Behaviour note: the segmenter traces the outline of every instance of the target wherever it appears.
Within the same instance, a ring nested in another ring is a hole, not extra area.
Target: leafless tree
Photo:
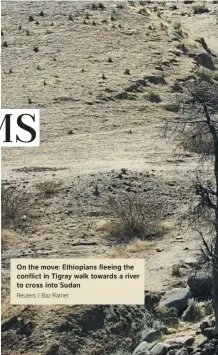
[[[212,169],[211,174],[205,185],[197,175],[196,177],[195,188],[198,199],[192,208],[193,215],[198,216],[197,223],[202,216],[210,226],[210,243],[204,230],[198,229],[202,239],[202,251],[206,260],[210,263],[212,268],[213,290],[213,304],[216,324],[215,328],[215,332],[218,336],[218,115],[218,83],[214,82],[213,84],[200,81],[188,84],[185,90],[186,96],[183,108],[183,118],[176,122],[176,129],[172,130],[176,133],[176,137],[185,150],[189,150],[199,154],[199,164],[201,167],[208,158]]]

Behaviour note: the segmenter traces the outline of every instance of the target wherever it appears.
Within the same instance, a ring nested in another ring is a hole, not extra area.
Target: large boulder
[[[206,271],[201,271],[189,277],[187,282],[193,297],[203,300],[211,299],[212,295],[212,277],[210,273]]]
[[[162,306],[177,308],[178,312],[182,312],[187,308],[188,304],[188,300],[192,298],[192,294],[189,289],[185,288],[175,288],[171,290],[165,293],[165,294],[161,299],[159,305]]]
[[[145,330],[142,334],[142,340],[147,342],[150,343],[155,341],[159,338],[161,337],[162,333],[160,329],[151,329],[149,330]]]
[[[167,353],[167,349],[165,345],[166,344],[160,343],[156,343],[158,344],[155,344],[153,348],[150,350],[152,355],[165,355]]]
[[[151,353],[149,349],[148,343],[145,341],[144,341],[140,343],[134,351],[132,355],[151,355]]]
[[[216,69],[212,59],[210,55],[207,53],[201,53],[197,55],[196,54],[195,59],[196,61],[199,65],[211,70],[215,70]]]

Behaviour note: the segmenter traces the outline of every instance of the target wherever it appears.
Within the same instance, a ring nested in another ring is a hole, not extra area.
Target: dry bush
[[[182,145],[184,150],[199,154],[203,154],[204,156],[208,156],[213,154],[213,145],[211,139],[209,135],[204,133],[204,131],[200,131],[198,127],[190,127],[189,130],[184,132],[184,138],[182,142]]]
[[[49,197],[53,195],[58,192],[59,189],[61,185],[61,182],[59,182],[52,180],[47,180],[49,181],[40,182],[36,184],[35,185],[36,189],[42,194],[46,197]]]
[[[31,203],[30,205],[30,199],[27,193],[23,192],[24,191],[19,191],[15,188],[7,188],[3,186],[2,185],[1,194],[1,216],[2,228],[5,228],[11,226],[15,227],[15,226],[21,222],[21,218],[30,210]]]
[[[217,117],[218,109],[218,85],[216,82],[210,83],[199,79],[192,83],[189,83],[185,89],[184,93],[183,110],[183,119],[177,122],[175,128],[175,137],[181,142],[180,147],[184,148],[184,150],[200,154],[203,158],[212,156],[214,152],[213,143],[207,123],[203,115],[203,102],[208,106],[209,114],[213,116],[213,122],[217,129],[218,121]]]
[[[150,198],[150,199],[143,193],[123,193],[123,195],[118,197],[110,197],[107,202],[107,206],[111,214],[116,218],[116,222],[112,226],[110,234],[118,243],[123,242],[128,242],[136,238],[143,239],[141,240],[151,239],[155,237],[159,234],[161,230],[160,225],[160,220],[162,215],[163,209],[163,204]]]
[[[149,101],[154,103],[158,103],[162,101],[160,96],[159,93],[155,92],[157,91],[151,90],[145,95],[145,98]]]
[[[199,67],[196,71],[197,78],[198,76],[200,79],[209,83],[212,83],[215,76],[216,79],[216,77],[214,71],[203,67]]]
[[[165,306],[159,305],[155,310],[156,315],[157,317],[164,325],[176,327],[179,323],[179,318],[177,309],[173,307],[169,308]]]
[[[205,6],[205,3],[201,4],[198,4],[194,6],[193,5],[193,10],[194,14],[200,14],[209,12],[208,8]]]
[[[2,230],[1,237],[2,246],[2,250],[10,248],[16,248],[19,244],[23,242],[23,236],[20,234],[14,231],[10,230]]]

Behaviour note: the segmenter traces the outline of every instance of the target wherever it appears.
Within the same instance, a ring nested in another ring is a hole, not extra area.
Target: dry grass
[[[171,230],[175,228],[176,224],[176,220],[172,219],[170,220],[165,220],[160,222],[159,226],[160,228],[163,232],[164,233],[166,233]]]
[[[43,195],[46,197],[48,197],[52,196],[59,191],[60,185],[61,187],[61,182],[59,182],[52,180],[47,180],[49,181],[40,182],[36,184],[35,185],[36,189]]]
[[[2,244],[2,248],[5,249],[10,247],[14,247],[22,242],[23,238],[22,236],[14,231],[8,230],[2,230],[1,237]],[[25,242],[25,239],[24,240]]]
[[[139,254],[143,252],[146,252],[152,249],[155,245],[155,243],[153,243],[136,239],[137,240],[133,240],[130,244],[126,245],[120,245],[116,246],[110,250],[107,254],[108,257],[115,258],[128,258],[132,256],[132,255]]]

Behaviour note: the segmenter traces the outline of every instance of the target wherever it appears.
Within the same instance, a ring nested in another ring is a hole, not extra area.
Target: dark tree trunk
[[[213,289],[212,287],[213,293],[213,305],[215,316],[215,332],[217,336],[218,334],[218,145],[217,132],[216,135],[212,134],[213,138],[214,146],[214,153],[215,157],[214,166],[214,172],[216,188],[216,199],[215,220],[215,238],[214,251],[212,269],[212,279]]]
[[[214,260],[212,275],[213,285],[213,304],[215,316],[215,332],[217,336],[218,334],[218,262]],[[218,236],[217,234],[216,239],[214,251],[214,255],[217,260],[218,256]]]

